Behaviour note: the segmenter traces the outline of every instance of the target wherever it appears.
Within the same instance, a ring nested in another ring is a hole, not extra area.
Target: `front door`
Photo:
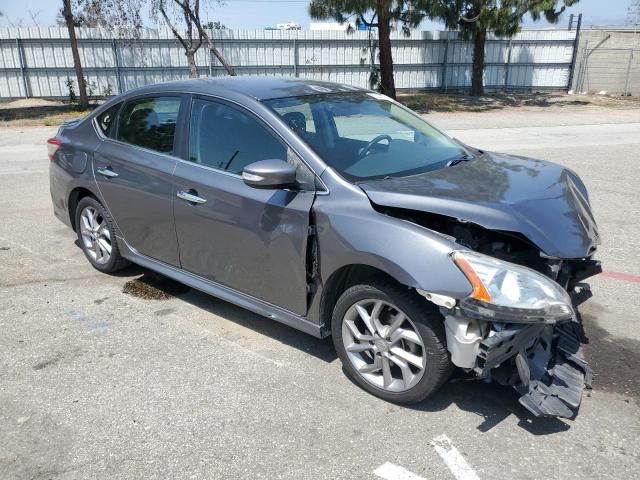
[[[172,265],[179,265],[179,252],[172,214],[173,188],[172,177],[177,161],[174,155],[174,140],[182,96],[169,96],[143,97],[128,101],[120,111],[117,127],[113,134],[115,141],[106,138],[96,151],[93,164],[94,174],[101,195],[126,242],[139,253]]]
[[[306,253],[310,210],[314,199],[313,182],[308,181],[310,173],[305,165],[260,121],[247,111],[225,103],[193,98],[189,131],[189,161],[178,163],[174,175],[175,186],[174,213],[182,268],[188,271],[299,314],[306,313],[307,300]],[[259,189],[246,186],[241,177],[243,167],[256,161],[275,158],[290,161],[298,166],[302,183],[300,191],[278,189]]]

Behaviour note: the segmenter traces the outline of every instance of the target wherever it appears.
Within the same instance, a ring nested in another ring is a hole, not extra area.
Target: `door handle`
[[[114,178],[119,176],[119,174],[115,172],[109,167],[103,168],[102,167],[97,169],[97,173],[104,176],[108,178]]]
[[[204,198],[197,196],[197,192],[193,190],[187,191],[177,191],[177,197],[190,203],[199,204],[204,204],[207,200]]]

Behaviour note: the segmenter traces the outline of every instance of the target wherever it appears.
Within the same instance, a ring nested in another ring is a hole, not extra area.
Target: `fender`
[[[456,298],[468,296],[472,290],[470,283],[450,258],[450,253],[460,246],[436,232],[410,222],[385,215],[374,210],[364,192],[351,190],[347,195],[341,194],[341,199],[334,195],[329,202],[328,196],[318,196],[313,208],[320,266],[320,278],[323,286],[331,275],[342,267],[355,264],[367,265],[385,272],[406,286]],[[309,315],[319,317],[319,301],[322,291],[318,291]]]

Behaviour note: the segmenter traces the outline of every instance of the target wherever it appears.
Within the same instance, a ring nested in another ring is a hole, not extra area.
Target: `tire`
[[[78,203],[75,214],[75,224],[79,242],[84,254],[94,268],[104,273],[113,273],[129,266],[129,262],[121,256],[117,245],[115,225],[111,216],[107,210],[98,200],[92,197],[84,197]],[[94,225],[89,220],[90,212],[94,212]],[[110,252],[107,247],[110,247]]]
[[[444,320],[437,307],[421,297],[414,291],[385,280],[378,280],[351,287],[342,294],[335,305],[332,317],[332,336],[335,347],[347,375],[364,390],[387,401],[400,404],[416,403],[425,399],[437,390],[449,377],[454,369],[446,344]],[[362,316],[363,309],[370,315],[368,323],[378,327],[373,336]],[[372,321],[377,307],[379,312],[377,321]],[[356,338],[356,334],[360,334],[360,339]],[[402,320],[403,313],[407,320]],[[388,368],[383,368],[386,361]]]

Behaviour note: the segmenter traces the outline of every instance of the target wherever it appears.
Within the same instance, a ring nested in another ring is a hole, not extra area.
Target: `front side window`
[[[115,129],[115,120],[117,116],[119,110],[122,104],[118,103],[96,117],[96,122],[99,129],[105,137],[112,137]]]
[[[418,116],[381,95],[365,92],[315,95],[270,100],[266,102],[282,119],[330,165],[346,178],[355,182],[369,179],[412,175],[431,171],[446,166],[449,162],[468,154],[460,145],[428,124]],[[310,117],[314,129],[308,129]],[[298,121],[293,118],[292,111],[299,117]]]
[[[195,99],[192,104],[192,110],[190,126],[190,147],[189,159],[195,163],[237,174],[241,174],[244,167],[254,162],[269,159],[280,159],[287,162],[287,150],[257,119],[238,109],[219,103],[199,99]]]
[[[177,97],[156,97],[133,100],[125,105],[120,115],[118,130],[118,140],[163,153],[172,153],[174,148],[174,139],[181,99]]]

